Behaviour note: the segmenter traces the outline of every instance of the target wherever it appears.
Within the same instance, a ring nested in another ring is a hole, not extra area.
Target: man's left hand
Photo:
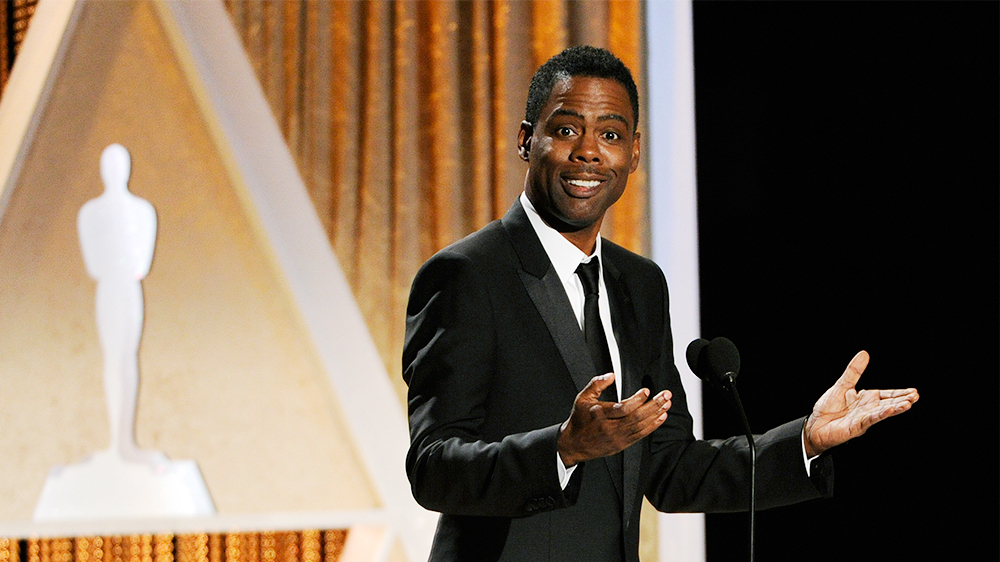
[[[870,361],[867,351],[860,351],[851,361],[837,382],[820,397],[806,422],[803,433],[807,456],[812,457],[818,455],[830,448],[862,435],[875,423],[907,411],[920,398],[915,388],[886,390],[856,390],[856,384]]]

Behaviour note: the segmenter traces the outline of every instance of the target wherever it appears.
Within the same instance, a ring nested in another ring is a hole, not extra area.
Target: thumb
[[[865,370],[870,360],[870,356],[866,351],[862,350],[857,353],[852,359],[842,375],[836,383],[846,389],[850,389],[855,388],[862,374]]]
[[[615,382],[615,373],[606,373],[606,374],[593,377],[584,389],[580,393],[579,398],[589,402],[597,402],[605,389]]]

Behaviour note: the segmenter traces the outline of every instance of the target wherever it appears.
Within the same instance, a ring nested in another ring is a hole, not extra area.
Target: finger
[[[837,385],[847,388],[854,388],[868,364],[870,359],[869,355],[865,350],[860,351],[852,358],[844,372],[838,380]]]
[[[662,414],[667,412],[672,404],[671,400],[672,396],[669,391],[664,390],[642,405],[626,417],[621,419],[622,425],[626,427],[643,424],[655,419]]]
[[[860,430],[860,434],[864,433],[873,425],[879,422],[894,416],[899,415],[907,411],[911,408],[913,403],[908,400],[902,399],[895,399],[881,402],[879,407],[870,412],[859,420]]]
[[[644,388],[640,388],[637,392],[630,397],[620,402],[613,404],[611,411],[608,412],[608,417],[615,418],[620,418],[630,414],[647,402],[649,395],[649,389]]]
[[[645,437],[654,431],[664,423],[668,416],[667,408],[669,409],[670,402],[668,401],[665,409],[658,409],[654,411],[654,415],[647,416],[625,428],[629,435],[629,440],[633,443]]]
[[[901,398],[890,399],[884,406],[887,412],[885,417],[891,417],[902,413],[908,410],[912,407],[915,400],[911,400],[906,397],[899,397]]]
[[[614,383],[615,377],[614,373],[608,373],[593,377],[584,389],[578,394],[577,401],[592,402],[597,402],[605,389],[609,386]]]
[[[880,399],[903,398],[911,399],[914,403],[919,397],[917,390],[913,388],[907,389],[883,389],[877,390]]]
[[[672,395],[669,390],[665,390],[654,396],[652,400],[645,400],[649,393],[649,389],[645,388],[641,388],[627,400],[619,404],[615,404],[615,412],[607,417],[620,418],[632,417],[633,419],[623,419],[623,423],[634,423],[635,419],[639,419],[647,417],[663,407],[664,403],[669,402]]]

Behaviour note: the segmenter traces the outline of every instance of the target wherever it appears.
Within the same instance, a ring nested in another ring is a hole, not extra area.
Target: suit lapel
[[[526,289],[535,305],[541,314],[572,377],[578,392],[584,388],[593,377],[596,370],[585,343],[585,339],[573,313],[564,289],[552,267],[543,279],[539,279],[523,271],[519,272]],[[612,461],[616,457],[606,457],[592,462],[603,462],[609,472],[619,498],[626,498],[626,488],[623,484],[621,465]],[[627,518],[629,510],[625,508],[624,512]],[[631,447],[624,452],[627,459],[628,453]],[[627,468],[623,473],[628,474]]]
[[[521,264],[519,275],[533,303],[543,319],[573,380],[578,392],[583,389],[593,376],[595,368],[587,350],[584,336],[574,315],[565,290],[518,200],[503,218],[502,223],[510,238]]]

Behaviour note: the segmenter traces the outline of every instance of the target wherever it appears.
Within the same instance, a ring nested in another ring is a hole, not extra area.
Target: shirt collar
[[[601,257],[601,235],[597,237],[594,254],[589,256],[582,251],[568,240],[560,233],[545,223],[531,203],[524,192],[520,196],[520,202],[525,210],[530,222],[557,274],[562,279],[566,279],[573,275],[580,263],[589,262],[593,256]]]

